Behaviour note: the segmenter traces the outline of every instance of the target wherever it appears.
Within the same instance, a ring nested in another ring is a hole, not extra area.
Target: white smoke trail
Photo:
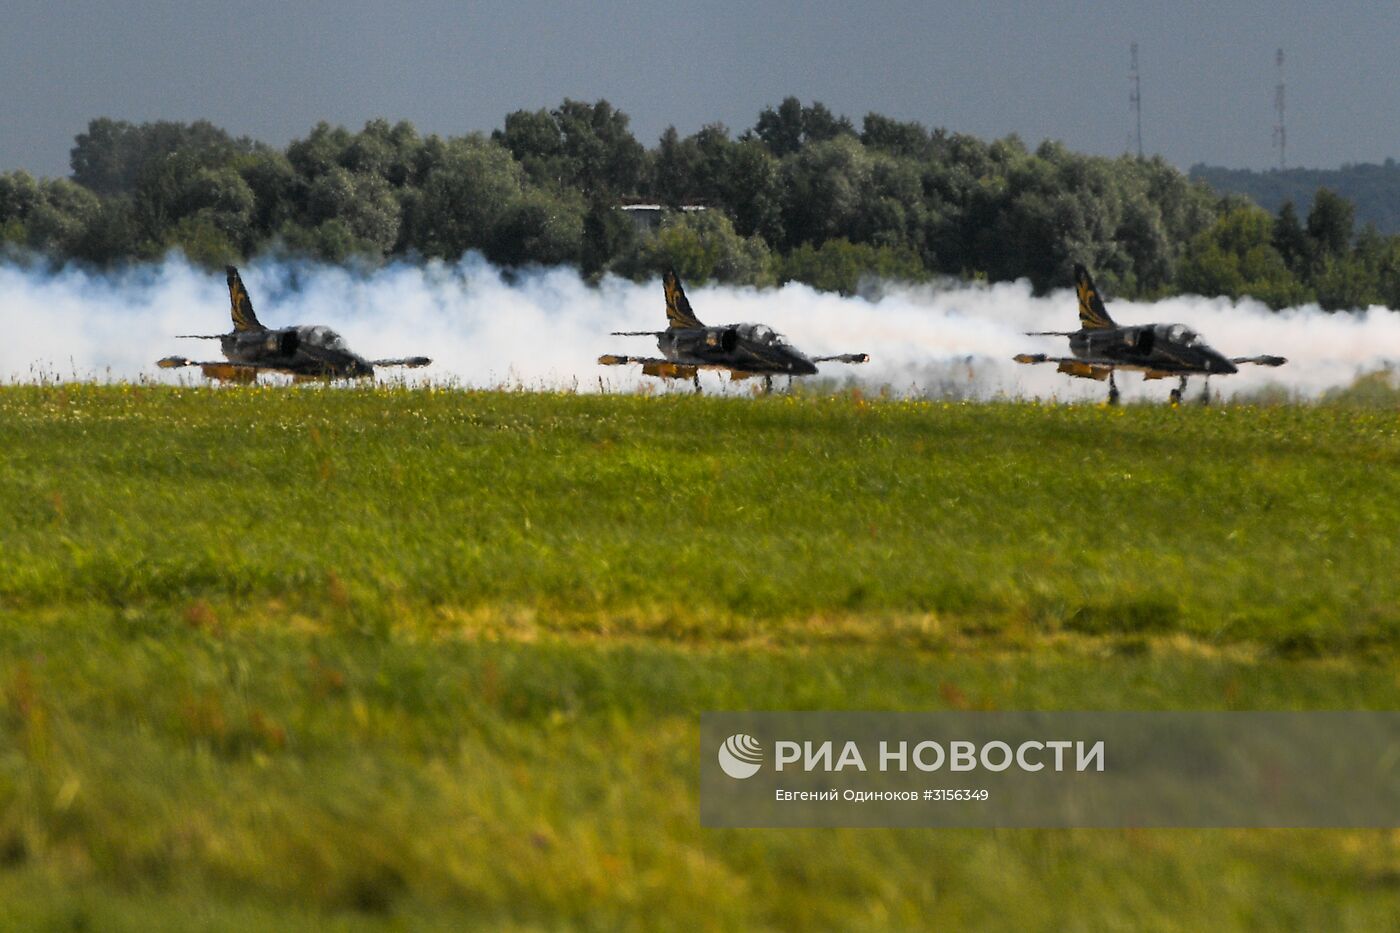
[[[241,270],[259,316],[268,327],[321,322],[339,330],[354,350],[371,359],[424,353],[436,361],[421,378],[467,385],[627,390],[646,382],[635,367],[598,367],[601,353],[655,354],[654,342],[644,337],[609,337],[608,331],[664,328],[661,286],[609,278],[591,288],[571,269],[538,270],[507,277],[476,254],[454,264],[394,264],[363,275],[338,267],[260,259]],[[873,359],[867,366],[823,365],[823,375],[896,390],[959,397],[1103,398],[1104,385],[1057,374],[1052,366],[1023,366],[1011,361],[1016,352],[1068,353],[1064,338],[1026,337],[1025,331],[1073,330],[1077,325],[1075,300],[1069,290],[1035,298],[1025,282],[991,285],[889,286],[870,298],[841,297],[796,284],[769,290],[715,286],[688,289],[696,313],[709,324],[762,320],[812,356],[865,350]],[[153,361],[169,354],[218,359],[216,342],[175,339],[177,333],[220,333],[230,327],[224,279],[174,257],[106,276],[69,268],[54,273],[0,263],[0,381],[26,381],[38,378],[190,380],[192,374],[157,370]],[[1314,396],[1400,358],[1400,314],[1378,307],[1357,314],[1329,314],[1312,305],[1276,313],[1255,302],[1179,297],[1153,303],[1111,302],[1110,313],[1121,323],[1182,322],[1228,356],[1274,354],[1289,357],[1290,363],[1277,371],[1243,366],[1239,375],[1214,379],[1212,387],[1226,396],[1276,385],[1301,396]],[[1126,397],[1165,398],[1171,382],[1146,383],[1127,373],[1120,382]],[[706,376],[708,389],[720,389],[719,376]]]

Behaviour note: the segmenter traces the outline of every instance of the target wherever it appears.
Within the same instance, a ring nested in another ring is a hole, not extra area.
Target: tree
[[[484,252],[491,261],[508,266],[519,266],[528,264],[557,265],[578,263],[581,257],[584,213],[579,198],[565,199],[535,188],[526,192],[510,204],[492,227]]]
[[[637,238],[632,249],[616,258],[610,268],[618,274],[637,279],[673,268],[687,281],[719,280],[723,282],[746,284],[766,284],[771,281],[770,256],[767,246],[759,237],[739,237],[728,219],[719,211],[707,210],[694,212],[676,212],[666,217],[657,233]]]
[[[386,253],[393,248],[398,238],[401,219],[399,202],[395,199],[388,183],[381,175],[367,172],[352,172],[339,166],[335,166],[315,180],[309,188],[307,216],[312,223],[320,224],[333,219],[341,220],[354,238],[367,244],[380,253]]]
[[[847,136],[808,146],[783,161],[779,168],[782,218],[785,240],[782,245],[789,248],[805,243],[819,245],[827,239],[852,234],[864,200],[871,192],[872,159],[855,138]]]
[[[43,193],[37,180],[23,170],[0,175],[0,221],[18,220],[23,222],[29,215],[43,200]]]
[[[475,136],[449,141],[441,164],[434,167],[425,178],[421,199],[416,202],[408,219],[411,243],[425,255],[455,259],[470,249],[485,249],[492,237],[494,228],[521,197],[523,170],[504,147]]]
[[[102,196],[134,191],[153,164],[176,155],[201,167],[219,167],[254,149],[254,144],[246,139],[235,140],[225,131],[206,121],[197,121],[191,124],[165,121],[137,125],[101,118],[90,122],[87,132],[77,136],[69,157],[74,181]]]
[[[1320,306],[1329,311],[1364,308],[1385,301],[1388,283],[1393,282],[1396,269],[1395,261],[1400,254],[1393,248],[1395,237],[1390,242],[1378,232],[1373,224],[1367,224],[1356,238],[1354,247],[1345,257],[1324,256],[1314,272],[1312,283]]]
[[[704,160],[704,156],[694,136],[681,141],[674,126],[669,126],[660,138],[654,166],[654,187],[656,195],[662,203],[673,207],[692,202],[699,195],[699,184],[698,180]]]
[[[1292,201],[1285,201],[1281,207],[1275,221],[1271,242],[1280,255],[1291,272],[1300,276],[1307,276],[1311,263],[1312,251],[1309,239],[1300,222]]]
[[[241,255],[240,249],[224,231],[207,215],[190,215],[181,219],[168,232],[167,246],[177,247],[193,262],[206,268],[215,269],[237,261]]]
[[[1235,299],[1249,294],[1276,309],[1305,301],[1308,291],[1291,273],[1282,257],[1272,244],[1273,220],[1266,212],[1250,204],[1242,204],[1224,212],[1214,225],[1194,238],[1181,265],[1178,283],[1182,290],[1202,295],[1225,295]]]
[[[492,139],[509,150],[515,159],[521,163],[529,177],[537,184],[565,185],[567,172],[564,165],[562,135],[558,125],[548,111],[541,109],[534,111],[516,111],[505,116],[503,129],[492,132]]]
[[[313,181],[340,164],[343,154],[350,146],[352,138],[345,128],[320,121],[305,139],[295,140],[287,146],[287,158],[298,174],[308,182]]]
[[[552,114],[561,134],[561,150],[567,164],[571,167],[573,184],[586,196],[605,194],[616,196],[635,192],[639,186],[644,150],[628,129],[629,119],[623,112],[615,110],[605,99],[592,104],[567,99]]]
[[[339,218],[332,218],[315,227],[308,227],[292,221],[287,222],[277,231],[277,240],[283,249],[295,255],[311,256],[326,262],[342,263],[354,256],[372,253],[369,244],[357,239],[345,221]]]
[[[1007,164],[1005,198],[994,222],[995,248],[982,248],[989,278],[1000,281],[1026,275],[1038,292],[1065,284],[1072,264],[1077,261],[1090,266],[1104,283],[1115,288],[1132,269],[1126,252],[1116,239],[1122,215],[1122,197],[1106,160],[1094,160],[1069,152],[1061,144],[1046,142],[1031,157],[1016,140],[1007,140],[999,152],[994,144],[993,153]]]
[[[849,119],[844,116],[837,117],[822,102],[814,102],[811,106],[803,109],[802,116],[803,144],[808,144],[830,140],[840,135],[855,135],[854,129]]]
[[[763,144],[755,140],[742,140],[736,143],[721,143],[712,137],[699,141],[706,158],[706,191],[713,189],[717,194],[717,201],[731,214],[737,232],[744,236],[758,235],[770,244],[781,244],[785,239],[782,212],[779,164]]]
[[[81,132],[75,139],[75,146],[70,152],[70,165],[74,180],[98,194],[112,194],[131,189],[137,167],[135,147],[132,138],[133,127],[127,122],[101,118],[90,121],[86,134]]]
[[[392,164],[397,154],[393,145],[389,140],[390,128],[386,120],[378,119],[366,123],[362,131],[350,139],[337,160],[340,166],[356,174],[365,175],[374,175],[387,179]]]
[[[75,255],[89,227],[101,214],[101,200],[86,188],[67,179],[47,179],[39,184],[40,197],[24,219],[30,249],[57,257],[67,257]]]
[[[908,278],[935,272],[999,280],[1027,277],[1038,291],[1064,285],[1071,262],[1085,262],[1117,294],[1159,297],[1185,288],[1210,294],[1255,295],[1275,306],[1316,299],[1329,309],[1400,298],[1400,240],[1367,228],[1356,236],[1354,204],[1327,188],[1316,191],[1304,222],[1290,203],[1261,227],[1258,212],[1242,197],[1221,198],[1162,160],[1088,157],[1050,140],[1031,150],[1015,135],[990,142],[868,112],[858,137],[849,121],[821,104],[786,97],[737,139],[720,123],[686,137],[669,127],[649,152],[630,134],[628,117],[608,103],[565,100],[553,110],[515,110],[490,138],[420,136],[411,123],[372,119],[357,132],[322,122],[282,150],[233,137],[209,123],[94,121],[74,140],[72,182],[40,182],[23,173],[0,174],[0,238],[5,248],[97,263],[156,256],[171,245],[208,264],[247,255],[274,244],[334,261],[351,256],[422,255],[454,258],[473,248],[504,265],[577,262],[590,277],[611,268],[638,276],[673,258],[695,274],[745,281],[767,280],[774,272],[842,290],[854,289],[863,272]],[[669,218],[656,238],[639,236],[618,202],[640,193],[670,205],[703,202],[708,213]],[[1389,165],[1342,173],[1357,192],[1400,172]]]
[[[852,243],[843,238],[825,241],[819,248],[805,243],[776,262],[779,281],[800,281],[822,290],[835,291],[848,295],[856,294],[865,280],[925,281],[928,274],[918,254],[913,249]]]
[[[1142,189],[1125,191],[1117,226],[1112,236],[1127,258],[1127,266],[1119,275],[1119,294],[1131,296],[1155,295],[1165,290],[1171,282],[1174,270],[1173,246],[1165,228],[1160,211]]]
[[[918,122],[903,122],[872,112],[865,116],[860,137],[863,146],[893,155],[917,159],[926,158],[931,148],[931,137],[927,130]]]
[[[255,240],[265,239],[296,215],[305,204],[307,184],[297,174],[290,161],[284,154],[269,147],[261,148],[236,162],[237,170],[254,197],[252,222]]]
[[[534,183],[559,189],[573,188],[588,198],[601,197],[614,198],[639,191],[647,152],[628,130],[629,118],[603,99],[591,104],[566,98],[554,111],[517,111],[507,116],[503,129],[492,132],[492,139],[507,149],[523,166]]]
[[[1375,282],[1375,291],[1374,300],[1392,309],[1400,308],[1400,236],[1379,236],[1377,247],[1374,251],[1368,250],[1364,258],[1372,268]]]
[[[782,101],[776,111],[770,107],[760,113],[753,131],[754,135],[764,143],[772,154],[780,158],[800,151],[804,146],[833,139],[841,135],[854,135],[854,128],[846,116],[836,117],[823,103],[815,102],[809,107],[804,107],[796,97],[789,96]]]
[[[799,98],[788,96],[782,101],[777,109],[766,108],[759,114],[753,132],[766,146],[773,155],[780,158],[799,151],[804,143],[803,128],[803,109]]]
[[[595,199],[589,204],[584,217],[580,261],[583,274],[591,278],[597,277],[618,257],[632,253],[636,248],[638,236],[632,220],[616,209],[616,205],[605,200]]]
[[[1313,204],[1307,219],[1306,232],[1313,245],[1315,258],[1344,256],[1350,249],[1354,224],[1354,208],[1351,203],[1328,189],[1320,187],[1314,197]]]
[[[1376,271],[1368,266],[1356,256],[1339,257],[1329,255],[1322,257],[1320,264],[1315,268],[1312,282],[1318,303],[1324,310],[1333,311],[1359,309],[1378,302],[1380,290]]]
[[[135,218],[130,196],[116,196],[102,199],[98,212],[86,221],[83,232],[70,247],[72,258],[104,266],[131,259],[155,259],[164,251],[162,245],[143,238]]]

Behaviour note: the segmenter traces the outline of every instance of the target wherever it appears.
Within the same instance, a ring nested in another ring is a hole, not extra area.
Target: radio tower
[[[1276,122],[1273,132],[1273,145],[1279,150],[1279,170],[1286,170],[1286,137],[1285,114],[1285,88],[1283,72],[1284,53],[1281,48],[1276,51],[1276,60],[1278,79],[1275,88],[1275,98],[1274,103],[1276,114]]]
[[[1135,128],[1134,133],[1130,138],[1129,147],[1131,151],[1135,146],[1137,157],[1141,160],[1144,156],[1142,136],[1140,85],[1140,77],[1138,63],[1138,45],[1135,41],[1130,44],[1130,92],[1129,96],[1130,108],[1135,121]]]

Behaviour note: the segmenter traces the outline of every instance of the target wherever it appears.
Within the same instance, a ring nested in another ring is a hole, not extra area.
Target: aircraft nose
[[[1208,368],[1211,373],[1226,374],[1232,374],[1238,372],[1238,367],[1230,360],[1218,352],[1211,350],[1208,359]]]
[[[787,361],[787,368],[790,374],[795,375],[812,375],[818,372],[816,365],[804,356],[796,352],[791,352]]]

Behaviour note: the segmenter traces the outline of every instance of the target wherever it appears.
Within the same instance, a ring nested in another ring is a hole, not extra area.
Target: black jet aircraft
[[[607,354],[598,358],[601,365],[641,364],[643,374],[670,379],[693,379],[696,390],[700,391],[699,370],[706,369],[728,371],[733,381],[762,375],[766,390],[771,390],[773,375],[799,376],[816,374],[819,362],[865,363],[870,359],[866,353],[852,353],[829,356],[808,357],[789,344],[784,337],[763,324],[750,323],[707,327],[694,314],[675,271],[668,269],[663,278],[668,326],[665,331],[613,332],[613,336],[655,336],[662,358]]]
[[[170,356],[157,361],[160,368],[200,367],[207,378],[246,383],[255,381],[260,372],[280,372],[301,379],[340,379],[372,377],[376,366],[422,367],[432,363],[428,357],[416,357],[368,361],[350,350],[340,335],[324,325],[304,325],[270,329],[260,323],[236,268],[230,266],[226,269],[233,326],[231,333],[216,335],[179,335],[183,338],[219,340],[225,361],[193,361],[181,356]]]
[[[1109,381],[1109,404],[1118,404],[1120,393],[1113,378],[1116,369],[1143,371],[1145,380],[1179,377],[1179,385],[1170,392],[1171,402],[1180,403],[1189,375],[1202,375],[1207,383],[1201,401],[1209,402],[1209,376],[1235,373],[1241,363],[1275,367],[1284,364],[1286,359],[1278,356],[1226,357],[1206,344],[1199,335],[1183,324],[1118,325],[1109,316],[1098,291],[1084,266],[1075,264],[1074,271],[1081,329],[1074,332],[1035,332],[1029,336],[1064,336],[1069,338],[1071,357],[1056,357],[1045,354],[1019,354],[1014,359],[1022,364],[1057,363],[1059,371],[1077,377]]]

